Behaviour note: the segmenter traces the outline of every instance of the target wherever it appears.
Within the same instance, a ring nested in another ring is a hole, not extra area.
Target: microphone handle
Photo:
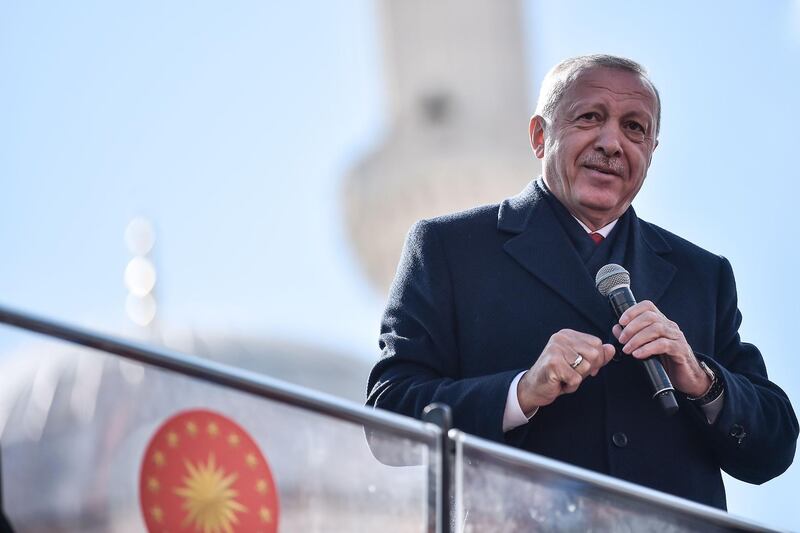
[[[654,356],[642,361],[654,392],[653,399],[657,400],[659,404],[666,414],[671,415],[675,414],[679,408],[674,393],[674,388],[659,359],[660,356]],[[612,291],[608,296],[611,304],[618,318],[629,308],[637,303],[629,287],[622,286]]]

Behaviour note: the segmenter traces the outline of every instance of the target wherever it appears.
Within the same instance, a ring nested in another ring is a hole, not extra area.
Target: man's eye
[[[645,128],[640,123],[633,121],[632,121],[628,123],[628,127],[634,131],[641,133],[645,133]]]
[[[590,112],[582,114],[579,118],[579,119],[586,120],[591,120],[591,121],[600,119],[599,118],[599,114],[596,112]]]

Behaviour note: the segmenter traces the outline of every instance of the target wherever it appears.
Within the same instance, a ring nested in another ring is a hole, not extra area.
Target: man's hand
[[[707,391],[711,384],[711,380],[701,367],[678,325],[665,317],[652,302],[645,300],[628,309],[619,319],[619,324],[613,327],[612,332],[623,346],[623,352],[639,359],[646,359],[655,355],[663,355],[661,361],[671,381],[676,389],[692,397],[699,397]]]
[[[518,383],[517,391],[520,407],[527,416],[538,407],[550,404],[560,395],[575,392],[586,377],[595,376],[602,367],[609,362],[614,355],[615,349],[611,344],[603,344],[599,338],[583,333],[567,329],[563,329],[551,336],[548,343],[535,363],[523,376]],[[582,359],[579,364],[573,367],[580,355]]]

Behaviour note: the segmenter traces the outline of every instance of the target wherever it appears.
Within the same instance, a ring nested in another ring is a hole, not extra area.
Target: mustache
[[[607,173],[614,174],[620,176],[624,175],[625,168],[624,164],[619,158],[610,158],[598,153],[592,153],[581,160],[581,165]]]

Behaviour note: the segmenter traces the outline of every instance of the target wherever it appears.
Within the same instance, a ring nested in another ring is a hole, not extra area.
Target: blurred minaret
[[[392,280],[407,229],[415,220],[501,200],[520,191],[526,182],[538,174],[540,167],[530,151],[527,132],[532,100],[527,89],[522,6],[520,0],[379,0],[384,46],[384,65],[389,106],[389,127],[385,141],[356,165],[345,179],[344,196],[347,228],[369,279],[383,293]]]
[[[157,304],[155,296],[156,278],[156,270],[152,257],[155,241],[155,233],[153,225],[147,218],[137,217],[131,220],[125,229],[125,239],[127,246],[133,257],[127,264],[124,274],[124,281],[128,292],[125,305],[126,313],[130,320],[136,325],[142,328],[148,340],[152,341],[156,340],[157,332],[156,324]]]

